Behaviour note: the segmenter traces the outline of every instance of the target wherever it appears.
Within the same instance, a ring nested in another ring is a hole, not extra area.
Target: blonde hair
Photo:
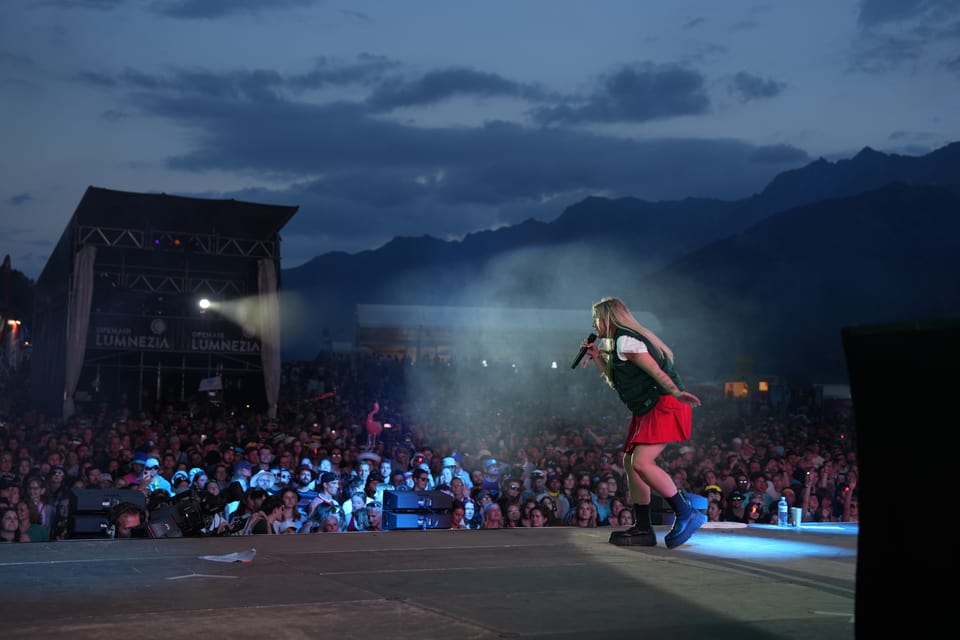
[[[642,335],[652,348],[656,350],[661,357],[672,363],[674,356],[672,350],[652,331],[639,323],[626,306],[620,299],[608,296],[601,299],[592,305],[593,318],[600,337],[605,338],[612,337],[617,327],[634,331]],[[603,375],[607,382],[612,386],[612,356],[607,362]]]
[[[598,512],[596,504],[589,500],[582,500],[571,510],[573,515],[572,522],[575,526],[579,526],[580,519],[579,508],[581,505],[585,505],[589,506],[591,514],[587,520],[587,524],[585,526],[590,528],[598,526]]]

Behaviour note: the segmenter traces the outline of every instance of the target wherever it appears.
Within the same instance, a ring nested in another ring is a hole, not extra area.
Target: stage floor
[[[659,546],[652,548],[617,547],[606,542],[611,529],[562,528],[460,531],[441,530],[242,537],[121,540],[80,540],[0,546],[0,627],[5,638],[161,638],[165,640],[229,638],[296,639],[308,638],[365,639],[621,638],[658,636],[664,639],[854,639],[858,526],[838,523],[782,530],[771,526],[702,529],[685,545],[671,551],[662,546],[667,527],[658,527]],[[223,562],[202,557],[249,553],[255,549],[252,561]]]

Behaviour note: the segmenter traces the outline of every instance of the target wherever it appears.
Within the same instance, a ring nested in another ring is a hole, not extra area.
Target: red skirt
[[[642,416],[634,416],[630,422],[628,434],[623,450],[627,454],[631,453],[637,444],[655,444],[687,441],[691,438],[692,426],[692,409],[690,405],[670,395],[661,395],[654,408]]]

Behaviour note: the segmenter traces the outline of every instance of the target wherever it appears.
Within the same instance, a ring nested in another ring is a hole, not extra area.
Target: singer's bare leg
[[[653,489],[666,496],[670,496],[677,491],[671,477],[656,464],[656,460],[665,447],[665,443],[636,445],[631,453],[624,454],[623,462],[635,518],[634,525],[625,531],[614,531],[610,537],[610,542],[617,545],[632,546],[656,546],[657,540],[652,525],[650,506]],[[672,493],[663,494],[663,491],[668,491],[674,486]]]
[[[661,454],[667,443],[637,444],[631,453],[624,456],[624,467],[628,475],[628,484],[635,503],[640,504],[649,504],[651,499],[651,488],[665,498],[670,497],[677,493],[677,488],[670,475],[655,462]],[[639,493],[633,493],[636,482]]]

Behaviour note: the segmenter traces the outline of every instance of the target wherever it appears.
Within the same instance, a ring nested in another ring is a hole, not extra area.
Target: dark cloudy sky
[[[427,234],[447,239],[532,218],[548,221],[589,194],[664,199],[703,196],[735,199],[757,192],[777,173],[823,157],[847,158],[865,146],[896,153],[921,154],[960,138],[960,1],[944,0],[679,1],[675,2],[534,0],[473,2],[425,0],[1,0],[0,5],[0,255],[9,254],[14,267],[36,278],[87,186],[299,205],[301,209],[282,232],[284,269],[326,252],[373,249],[395,236]]]

